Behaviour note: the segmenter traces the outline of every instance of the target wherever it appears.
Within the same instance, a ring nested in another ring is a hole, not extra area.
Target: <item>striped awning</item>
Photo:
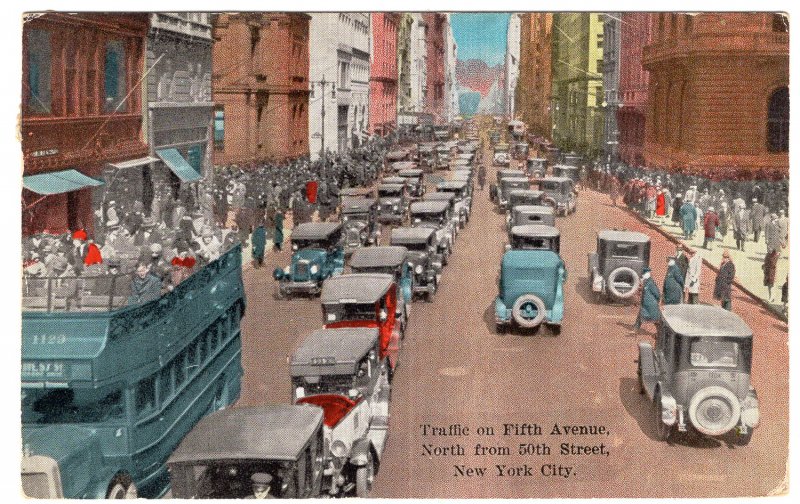
[[[40,174],[23,177],[23,186],[27,189],[38,194],[45,195],[49,195],[65,193],[91,187],[102,186],[104,182],[85,175],[74,169],[60,171]]]

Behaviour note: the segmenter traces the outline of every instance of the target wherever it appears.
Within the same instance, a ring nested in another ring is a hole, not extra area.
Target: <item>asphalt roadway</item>
[[[556,220],[561,233],[561,253],[569,270],[565,290],[565,318],[561,335],[553,336],[545,328],[534,334],[495,334],[493,316],[499,266],[506,242],[504,217],[488,199],[488,181],[495,180],[495,168],[489,168],[486,191],[476,188],[471,221],[459,235],[434,303],[414,302],[393,387],[389,438],[372,492],[373,497],[465,498],[566,497],[719,497],[779,494],[787,491],[788,424],[788,327],[742,293],[734,291],[733,308],[755,333],[752,379],[760,399],[761,423],[748,446],[740,447],[716,440],[683,436],[671,444],[656,440],[651,406],[638,392],[636,374],[637,342],[653,341],[654,327],[649,324],[639,336],[633,332],[636,306],[595,304],[587,285],[587,254],[595,249],[596,231],[606,228],[624,228],[648,233],[652,238],[651,267],[659,288],[666,270],[666,257],[674,252],[673,245],[621,208],[614,208],[606,195],[587,190],[580,192],[577,213]],[[289,402],[288,357],[308,333],[323,325],[319,299],[276,300],[272,268],[288,264],[289,252],[269,253],[262,269],[244,268],[248,307],[243,323],[243,388],[238,406]],[[714,271],[703,266],[701,302],[712,303]],[[504,424],[517,424],[518,431],[504,435]],[[562,431],[581,426],[570,434],[552,434],[554,424]],[[442,427],[433,435],[422,426]],[[574,454],[561,455],[562,442]],[[533,434],[535,423],[543,433]]]

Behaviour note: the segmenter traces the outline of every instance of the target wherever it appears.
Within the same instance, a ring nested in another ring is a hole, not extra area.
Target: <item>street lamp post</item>
[[[332,96],[335,96],[335,82],[327,81],[324,75],[323,75],[321,80],[317,81],[311,81],[312,89],[312,96],[313,94],[315,85],[319,85],[322,87],[321,98],[322,102],[321,113],[321,157],[323,160],[323,167],[324,169],[326,164],[325,149],[325,117],[326,113],[325,106],[325,94],[327,85],[331,85],[332,91]]]

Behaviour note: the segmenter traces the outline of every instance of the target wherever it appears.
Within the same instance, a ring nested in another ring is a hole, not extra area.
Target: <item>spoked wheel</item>
[[[365,465],[357,468],[356,473],[356,497],[365,498],[369,497],[374,479],[374,463],[371,449],[367,453],[367,460]]]
[[[117,474],[109,485],[109,489],[107,495],[107,499],[138,499],[138,491],[136,486],[129,475],[125,474]]]

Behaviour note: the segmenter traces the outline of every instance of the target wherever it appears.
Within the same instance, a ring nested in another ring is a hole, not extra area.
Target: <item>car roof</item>
[[[388,189],[401,190],[405,187],[405,184],[387,183],[382,183],[378,185],[378,190],[384,189]]]
[[[364,247],[356,249],[353,253],[350,260],[350,265],[354,268],[363,268],[389,266],[395,267],[399,265],[404,261],[407,249],[401,246],[374,246],[370,247]]]
[[[351,374],[355,371],[355,365],[375,346],[379,336],[379,330],[375,327],[370,328],[357,327],[353,328],[318,329],[307,336],[299,347],[291,357],[290,364],[290,376],[338,375]]]
[[[552,226],[539,224],[526,224],[524,225],[518,225],[511,228],[512,235],[529,238],[534,238],[538,237],[551,238],[559,237],[560,233],[558,229]]]
[[[403,169],[398,171],[398,176],[403,177],[405,176],[414,177],[422,175],[424,173],[423,170],[414,168],[416,169]]]
[[[718,306],[681,304],[679,305],[665,305],[662,309],[662,314],[664,321],[675,333],[686,336],[727,337],[735,337],[748,338],[752,337],[753,333],[749,326],[736,314]]]
[[[515,205],[512,210],[519,213],[525,213],[546,214],[553,215],[554,211],[552,207],[544,205]]]
[[[422,242],[427,242],[431,235],[436,232],[433,228],[426,228],[398,227],[391,230],[390,242],[394,244],[404,244],[402,243],[414,244]]]
[[[340,195],[345,196],[362,196],[373,193],[373,188],[359,187],[352,187],[350,188],[344,188],[340,190]]]
[[[410,206],[410,213],[440,213],[445,211],[450,205],[445,201],[433,200],[434,201],[429,200],[425,201],[421,201],[413,202]]]
[[[437,188],[456,189],[462,189],[467,186],[466,182],[462,180],[445,180],[447,181],[440,182],[437,186]]]
[[[515,175],[524,176],[524,172],[522,170],[514,169],[502,169],[497,171],[498,176],[499,175],[506,176],[511,176]]]
[[[422,201],[451,201],[455,199],[456,195],[450,192],[427,192],[423,197]]]
[[[384,177],[381,181],[381,183],[386,184],[398,184],[405,185],[407,181],[406,180],[405,178],[397,176],[392,176],[390,177]]]
[[[217,411],[200,420],[184,438],[169,458],[168,463],[175,463],[210,460],[255,459],[280,460],[289,461],[297,459],[306,443],[321,426],[323,418],[323,409],[308,405],[275,404],[266,406],[229,408]]]
[[[567,182],[574,183],[574,182],[571,178],[565,177],[546,177],[541,179],[541,182],[556,182],[560,183]]]
[[[513,249],[505,252],[502,259],[502,267],[534,270],[555,268],[564,263],[556,252],[549,250],[525,250]]]
[[[512,183],[521,182],[530,183],[530,179],[526,177],[525,177],[506,176],[502,178],[502,182],[505,183]]]
[[[639,232],[620,230],[602,230],[598,232],[598,239],[605,241],[614,241],[627,242],[646,243],[650,241],[650,237],[646,234]]]
[[[341,205],[342,207],[342,211],[367,211],[371,207],[375,205],[376,203],[375,199],[371,198],[355,197],[345,197],[342,201]]]
[[[394,276],[389,274],[367,273],[349,273],[330,277],[324,281],[320,299],[322,303],[373,303],[386,293],[394,281]]]
[[[553,169],[557,169],[574,170],[578,170],[579,168],[575,166],[569,165],[558,164],[553,166]]]
[[[534,161],[541,162],[545,162],[548,160],[545,158],[528,158],[527,161]]]
[[[416,163],[412,161],[399,161],[391,163],[391,168],[394,170],[398,170],[414,168],[416,167]]]
[[[312,222],[310,223],[303,223],[299,224],[292,230],[291,237],[292,240],[312,240],[325,239],[341,228],[341,223],[327,222]]]
[[[517,194],[525,196],[529,196],[540,197],[545,194],[543,191],[531,189],[515,189],[511,191],[510,190],[509,195]]]

